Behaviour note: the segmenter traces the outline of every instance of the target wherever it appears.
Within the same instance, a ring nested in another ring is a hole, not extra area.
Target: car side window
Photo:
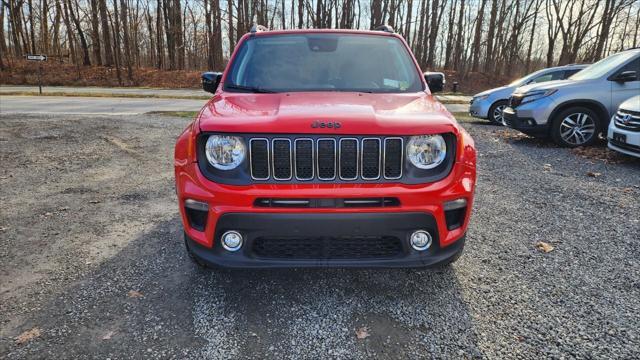
[[[621,68],[618,72],[618,74],[623,72],[626,71],[635,71],[638,73],[640,73],[640,58],[636,58],[636,59],[628,63]]]
[[[555,80],[559,80],[563,78],[563,75],[564,71],[555,71],[543,75],[536,78],[531,81],[531,83],[540,83]]]
[[[576,73],[582,70],[583,69],[572,69],[568,70],[565,70],[564,75],[562,79],[567,79]]]

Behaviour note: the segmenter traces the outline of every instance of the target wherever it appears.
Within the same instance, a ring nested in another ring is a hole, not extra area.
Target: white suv
[[[610,123],[608,131],[608,146],[612,149],[631,156],[640,157],[640,95],[629,99],[621,104],[618,111]]]
[[[529,85],[517,89],[511,97],[509,106],[502,112],[507,125],[524,133],[539,137],[550,137],[559,145],[569,147],[589,145],[595,141],[599,134],[606,131],[609,121],[622,102],[640,93],[640,49],[631,49],[610,56],[590,66],[570,77],[569,79]]]

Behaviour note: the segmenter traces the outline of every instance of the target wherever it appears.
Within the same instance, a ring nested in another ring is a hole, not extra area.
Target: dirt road
[[[555,148],[489,125],[466,123],[480,150],[477,198],[464,256],[448,270],[420,272],[401,270],[312,270],[210,272],[193,265],[184,252],[172,181],[172,144],[188,120],[155,115],[125,116],[19,115],[2,114],[0,122],[0,358],[295,358],[481,358],[599,357],[634,358],[640,351],[640,202],[640,161],[614,156],[615,163],[585,159],[568,150]],[[535,247],[540,240],[555,247],[546,254]]]

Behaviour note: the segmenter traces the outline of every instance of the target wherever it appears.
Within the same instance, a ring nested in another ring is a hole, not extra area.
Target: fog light
[[[242,246],[243,242],[243,238],[241,234],[236,231],[227,231],[221,236],[222,244],[223,248],[228,251],[235,251],[239,250]]]
[[[431,246],[432,242],[432,237],[429,232],[422,230],[417,231],[413,232],[410,238],[411,245],[414,249],[418,251],[422,251],[426,250]]]

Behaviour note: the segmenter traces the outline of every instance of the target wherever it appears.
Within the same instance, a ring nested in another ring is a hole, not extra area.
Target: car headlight
[[[548,90],[544,90],[534,91],[529,93],[525,93],[522,100],[521,104],[532,102],[554,94],[557,90],[558,89],[550,89]]]
[[[473,97],[473,101],[475,102],[476,101],[480,101],[485,100],[491,95],[487,94],[485,95],[477,96]]]
[[[207,140],[205,148],[205,152],[208,162],[214,167],[221,170],[231,170],[239,166],[243,161],[245,159],[246,149],[243,139],[235,136],[219,135],[211,135]]]
[[[423,135],[421,136],[414,136],[410,138],[406,149],[407,157],[413,165],[421,169],[433,169],[443,162],[446,156],[446,143],[444,139],[441,135]]]

